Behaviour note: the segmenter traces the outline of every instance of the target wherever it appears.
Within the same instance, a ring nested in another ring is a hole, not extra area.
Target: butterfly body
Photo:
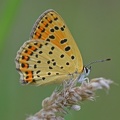
[[[65,23],[58,13],[53,10],[49,10],[45,11],[37,20],[34,25],[30,35],[30,40],[24,43],[23,45],[18,52],[16,58],[16,67],[18,70],[21,76],[20,81],[25,84],[31,84],[42,85],[56,83],[61,83],[68,80],[73,79],[79,78],[84,69],[81,55],[79,50],[70,32]]]

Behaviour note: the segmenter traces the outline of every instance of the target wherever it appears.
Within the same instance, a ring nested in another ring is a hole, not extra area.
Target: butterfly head
[[[88,76],[89,75],[91,70],[91,66],[87,67],[84,67],[83,74],[85,74],[85,76]]]
[[[80,75],[78,81],[80,83],[81,83],[85,80],[86,80],[88,75],[89,75],[91,70],[91,66],[92,64],[101,62],[110,61],[112,59],[107,58],[109,59],[98,60],[94,61],[83,67],[83,71]]]
[[[80,83],[81,83],[85,80],[86,80],[88,75],[89,75],[91,70],[91,66],[87,67],[85,67],[87,66],[83,67],[83,71],[80,75],[78,81]]]

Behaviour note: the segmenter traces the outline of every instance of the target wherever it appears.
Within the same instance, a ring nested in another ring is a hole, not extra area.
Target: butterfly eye
[[[84,68],[86,76],[88,76],[91,70],[91,65],[88,69],[87,67]]]

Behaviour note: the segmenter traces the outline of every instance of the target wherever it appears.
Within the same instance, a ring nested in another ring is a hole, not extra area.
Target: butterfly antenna
[[[87,67],[95,63],[103,62],[112,60],[109,58],[106,59],[98,60],[92,62],[85,66],[86,67]]]

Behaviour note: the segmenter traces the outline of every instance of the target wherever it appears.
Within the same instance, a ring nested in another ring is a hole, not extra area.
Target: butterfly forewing
[[[65,80],[69,80],[71,76],[70,75],[76,72],[81,73],[81,72],[83,68],[82,58],[78,48],[66,25],[61,17],[53,10],[47,10],[40,16],[33,27],[32,31],[30,35],[30,40],[25,43],[24,44],[20,49],[18,52],[16,59],[16,66],[20,73],[21,77],[21,81],[24,83],[31,83],[39,85],[53,83],[57,83],[61,82]]]
[[[30,35],[30,39],[40,39],[52,42],[54,44],[64,51],[67,55],[68,54],[75,63],[75,68],[77,68],[77,69],[80,73],[83,68],[82,58],[78,48],[68,28],[67,27],[67,26],[64,21],[58,13],[53,10],[50,9],[50,10],[45,11],[37,20],[34,25]]]

